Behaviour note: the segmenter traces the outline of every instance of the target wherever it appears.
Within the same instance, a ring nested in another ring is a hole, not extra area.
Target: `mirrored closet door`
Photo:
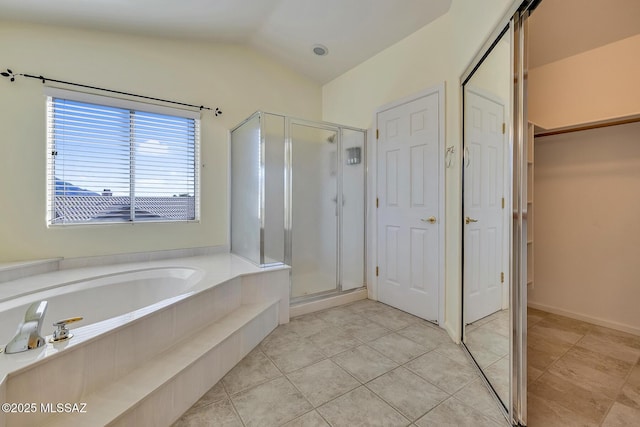
[[[510,229],[510,156],[511,78],[511,30],[507,27],[488,55],[464,85],[463,229],[464,287],[463,319],[465,327],[464,340],[465,344],[502,402],[509,402],[510,336],[509,259]]]
[[[526,38],[528,13],[539,1],[516,1],[478,54],[461,79],[463,92],[462,215],[462,242],[463,246],[462,339],[463,346],[480,371],[483,379],[507,418],[514,425],[526,425],[526,310],[527,256],[527,137],[525,101],[526,93]]]

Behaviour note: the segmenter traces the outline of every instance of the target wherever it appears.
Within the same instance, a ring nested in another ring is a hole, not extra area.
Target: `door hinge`
[[[505,199],[506,198],[502,197],[502,209],[506,208],[505,207]]]
[[[500,277],[501,284],[502,283],[504,283],[504,272],[501,272]]]
[[[379,206],[379,198],[376,198],[376,208],[380,207]]]
[[[379,139],[379,129],[376,129],[376,139]]]
[[[502,133],[505,134],[506,132],[506,123],[503,122],[502,127]]]
[[[379,276],[379,268],[380,267],[376,266],[376,276]]]

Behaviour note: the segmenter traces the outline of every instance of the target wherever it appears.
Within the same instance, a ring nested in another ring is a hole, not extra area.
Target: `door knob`
[[[467,216],[466,218],[465,216],[465,223],[468,224],[478,222],[478,220],[476,219],[471,218]]]
[[[437,220],[435,216],[432,216],[428,218],[422,218],[421,221],[424,222],[428,222],[432,224],[436,223],[437,221]]]

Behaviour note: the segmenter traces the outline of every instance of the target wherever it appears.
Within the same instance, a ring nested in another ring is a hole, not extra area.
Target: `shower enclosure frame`
[[[259,122],[259,167],[262,172],[258,174],[259,222],[259,260],[251,259],[239,254],[262,267],[267,267],[285,264],[295,269],[293,262],[293,237],[295,232],[293,228],[294,220],[293,209],[294,197],[293,192],[294,172],[293,155],[295,143],[292,133],[292,127],[297,125],[334,132],[336,147],[336,210],[336,249],[335,288],[306,295],[291,297],[291,303],[307,302],[361,289],[366,287],[367,254],[366,227],[368,214],[367,203],[367,130],[328,122],[303,119],[258,110],[230,130],[230,145],[233,142],[233,133],[248,122],[257,118]],[[344,197],[343,192],[344,162],[343,135],[346,130],[362,133],[361,163],[363,168],[362,179],[362,244],[362,286],[343,291],[343,263],[344,245],[343,234],[344,210],[343,205]],[[266,178],[266,153],[267,139],[265,121],[266,115],[283,119],[283,139],[284,165],[283,178],[284,227],[283,231],[284,241],[283,260],[272,262],[267,259],[265,252],[265,221],[267,209]],[[231,252],[234,252],[233,243],[233,170],[230,170],[230,205],[229,203]],[[230,166],[233,161],[233,147],[230,146]],[[292,280],[291,293],[295,284]],[[289,274],[293,278],[293,271]]]

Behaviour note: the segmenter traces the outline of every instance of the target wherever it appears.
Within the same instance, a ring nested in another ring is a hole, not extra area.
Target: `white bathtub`
[[[0,283],[0,345],[4,346],[10,341],[28,306],[35,301],[48,300],[48,308],[41,333],[48,338],[54,332],[53,321],[81,315],[85,320],[68,325],[75,337],[70,340],[15,354],[0,354],[0,402],[91,402],[92,412],[84,415],[84,425],[105,425],[114,422],[119,425],[165,425],[174,421],[279,324],[289,321],[289,267],[259,268],[236,256],[227,253],[208,256],[63,270]],[[29,415],[0,413],[0,426],[71,425],[80,419],[65,420],[64,414],[53,415],[40,413]],[[105,395],[110,404],[105,406]]]
[[[0,299],[0,345],[4,346],[11,340],[29,305],[34,302],[47,300],[48,306],[42,329],[42,335],[50,335],[53,331],[52,323],[62,319],[81,316],[83,320],[68,326],[72,329],[76,329],[105,320],[125,315],[124,321],[134,319],[142,314],[139,310],[152,305],[164,302],[169,303],[189,295],[204,276],[204,272],[200,269],[181,267],[165,267],[121,272],[88,279],[83,279],[75,282],[55,284],[45,289],[30,293],[15,294]]]

